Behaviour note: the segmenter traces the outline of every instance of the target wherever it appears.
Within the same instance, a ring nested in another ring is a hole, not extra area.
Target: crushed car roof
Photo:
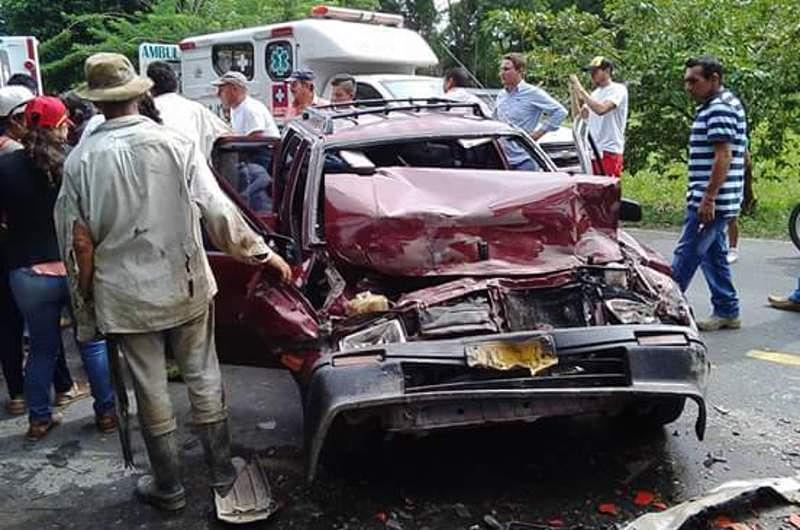
[[[324,136],[328,143],[348,143],[391,138],[415,138],[451,136],[469,136],[518,134],[519,130],[509,124],[474,114],[470,107],[462,107],[449,110],[442,109],[396,110],[389,108],[388,112],[362,115],[355,117],[345,117],[348,109],[326,110],[297,120],[297,125],[311,132]],[[332,125],[326,130],[323,118],[330,118]]]

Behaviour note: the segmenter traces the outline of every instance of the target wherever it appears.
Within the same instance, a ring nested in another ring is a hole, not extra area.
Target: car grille
[[[630,386],[631,378],[625,348],[610,348],[578,353],[559,354],[559,364],[533,376],[525,369],[503,371],[476,367],[472,368],[462,365],[406,362],[402,364],[406,393],[418,392],[439,391],[509,389],[564,388],[585,388],[609,386]]]

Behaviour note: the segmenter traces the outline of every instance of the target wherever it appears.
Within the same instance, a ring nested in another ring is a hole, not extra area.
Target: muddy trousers
[[[221,375],[214,340],[214,309],[212,303],[202,315],[177,327],[157,332],[130,334],[118,334],[114,336],[119,345],[128,364],[132,376],[140,421],[149,435],[156,437],[176,430],[177,425],[168,391],[165,351],[168,344],[180,368],[182,377],[187,386],[194,425],[203,425],[216,423],[226,419],[227,415],[224,405]]]

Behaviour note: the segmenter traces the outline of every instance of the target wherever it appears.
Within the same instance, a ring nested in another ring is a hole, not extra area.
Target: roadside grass
[[[795,173],[792,167],[783,167],[779,169],[768,161],[760,167],[756,166],[756,175],[754,179],[754,192],[758,202],[755,211],[752,215],[741,216],[739,222],[741,237],[747,237],[782,239],[788,239],[788,219],[792,209],[800,200],[800,172]],[[673,164],[662,171],[642,170],[633,175],[625,174],[622,181],[623,196],[638,201],[643,207],[643,220],[635,226],[650,228],[657,228],[678,230],[681,226],[685,207],[685,197],[687,178],[685,167],[681,164]]]

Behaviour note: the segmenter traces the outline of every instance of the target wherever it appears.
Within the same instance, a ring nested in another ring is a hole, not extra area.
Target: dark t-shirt
[[[54,206],[59,190],[59,186],[50,184],[47,177],[33,165],[24,150],[19,150],[12,153],[0,156],[0,214],[6,221],[8,227],[3,251],[9,270],[52,261],[61,261],[53,218]]]

